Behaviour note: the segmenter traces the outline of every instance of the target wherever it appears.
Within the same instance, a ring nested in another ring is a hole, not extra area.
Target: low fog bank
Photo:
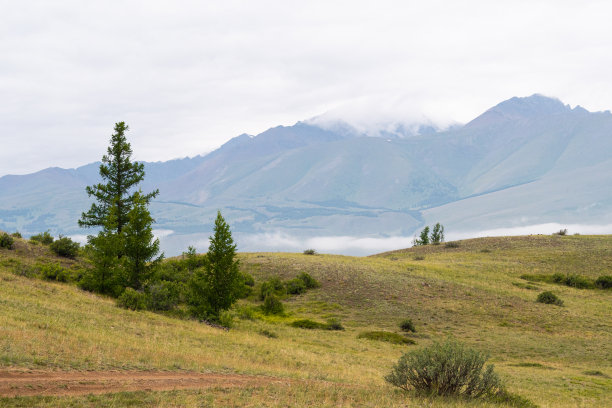
[[[314,249],[320,253],[357,256],[364,256],[411,247],[415,236],[349,236],[345,235],[333,236],[302,236],[284,231],[275,231],[255,234],[241,233],[234,233],[239,252],[302,252],[306,249]],[[549,235],[562,229],[567,229],[569,234],[595,235],[600,234],[612,234],[612,224],[604,225],[546,223],[534,225],[474,231],[453,231],[447,228],[446,235],[446,241],[483,237],[504,236],[512,236],[536,234]],[[159,230],[156,235],[160,238],[161,246],[167,257],[179,255],[190,246],[194,246],[198,252],[206,252],[209,244],[208,238],[211,233],[184,234],[175,234],[168,230]]]

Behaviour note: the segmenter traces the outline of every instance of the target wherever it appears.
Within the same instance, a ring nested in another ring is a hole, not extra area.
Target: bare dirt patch
[[[93,371],[89,372],[75,371],[66,372],[54,371],[20,371],[0,370],[0,396],[8,397],[25,396],[65,396],[108,393],[124,391],[159,391],[179,389],[195,389],[217,387],[238,387],[276,385],[290,385],[293,380],[272,377],[229,374],[185,372],[141,371]]]

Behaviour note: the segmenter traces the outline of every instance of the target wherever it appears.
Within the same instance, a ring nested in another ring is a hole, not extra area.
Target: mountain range
[[[286,249],[296,250],[316,237],[355,237],[359,238],[412,237],[423,225],[441,222],[449,233],[471,232],[546,223],[612,225],[612,116],[610,112],[590,112],[579,106],[572,108],[558,100],[535,94],[524,98],[514,97],[491,108],[467,124],[439,130],[427,125],[413,127],[395,132],[380,132],[374,137],[356,130],[349,125],[321,126],[315,121],[299,122],[292,126],[272,128],[256,136],[239,135],[209,154],[164,162],[145,163],[146,177],[142,185],[143,192],[158,188],[161,195],[150,205],[166,254],[174,255],[193,243],[202,250],[217,210],[221,210],[236,235],[240,250]],[[92,203],[85,193],[85,186],[98,182],[98,162],[74,169],[49,168],[29,175],[0,177],[0,229],[8,231],[20,230],[25,236],[49,229],[53,234],[82,235],[90,232],[78,228],[76,220]]]

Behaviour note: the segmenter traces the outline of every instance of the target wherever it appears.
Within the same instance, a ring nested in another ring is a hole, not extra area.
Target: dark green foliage
[[[30,237],[30,241],[37,242],[46,245],[50,245],[54,240],[53,236],[51,235],[49,231],[45,231],[45,232],[34,235]]]
[[[16,231],[10,235],[14,238],[20,238],[20,239],[22,238],[22,234],[18,231]]]
[[[39,273],[41,278],[47,280],[53,280],[61,282],[67,282],[69,279],[69,275],[68,271],[63,268],[59,263],[55,263],[51,264],[44,264],[39,266]]]
[[[100,176],[105,184],[101,183],[85,188],[89,197],[94,197],[95,201],[87,213],[83,213],[79,222],[80,227],[102,227],[106,225],[107,219],[112,209],[116,218],[114,232],[119,235],[129,220],[129,213],[135,201],[135,195],[139,194],[141,199],[148,204],[150,200],[158,195],[158,189],[146,195],[134,191],[134,187],[144,179],[144,165],[140,163],[131,161],[132,150],[124,134],[130,128],[123,122],[117,122],[114,128],[115,133],[111,136],[110,145],[107,150],[107,154],[103,156],[99,171]],[[129,194],[130,190],[135,192]]]
[[[579,275],[567,275],[563,283],[568,286],[580,289],[586,289],[594,287],[594,283],[588,279]]]
[[[411,319],[406,319],[402,321],[399,326],[402,331],[407,332],[416,332],[415,326],[414,325]]]
[[[300,279],[295,278],[297,279],[288,280],[285,285],[286,286],[286,290],[288,294],[298,295],[306,292],[307,288],[304,282]]]
[[[278,336],[276,333],[266,329],[263,329],[259,331],[259,335],[260,334],[268,338],[278,338]]]
[[[421,232],[419,238],[414,240],[414,246],[417,246],[428,245],[430,241],[429,240],[429,234],[430,230],[429,226],[426,226]]]
[[[265,298],[262,306],[262,310],[266,315],[273,314],[282,314],[284,311],[284,307],[281,301],[272,293],[268,293]]]
[[[132,208],[127,215],[127,223],[124,227],[122,234],[124,236],[122,249],[123,255],[121,259],[126,272],[127,286],[131,287],[138,290],[142,287],[142,283],[151,276],[153,269],[157,267],[163,258],[163,255],[157,256],[159,252],[159,240],[154,238],[152,227],[154,220],[151,216],[147,208],[147,200],[140,192],[136,192],[133,196]]]
[[[303,281],[307,289],[312,289],[320,287],[320,285],[318,281],[309,274],[305,272],[301,272],[297,277],[297,279],[299,279]]]
[[[223,218],[220,212],[218,212],[214,228],[214,234],[210,239],[210,244],[204,267],[196,270],[189,284],[190,290],[189,302],[193,314],[197,317],[204,317],[205,312],[212,320],[218,319],[220,311],[229,309],[240,293],[242,283],[239,268],[239,263],[236,257],[236,248],[228,225]]]
[[[314,249],[307,249],[303,251],[303,254],[308,255],[316,255],[316,250]]]
[[[556,305],[561,306],[563,305],[563,301],[560,299],[553,293],[549,291],[545,291],[545,292],[540,293],[537,298],[537,302],[547,304],[552,304]]]
[[[567,229],[561,229],[557,232],[553,233],[553,235],[556,235],[563,236],[567,235],[568,231]]]
[[[394,366],[390,374],[385,376],[385,380],[391,384],[405,390],[412,388],[422,394],[447,396],[454,395],[462,395],[475,398],[480,397],[498,395],[503,389],[501,381],[493,369],[493,365],[484,366],[488,356],[469,348],[455,341],[449,340],[443,343],[434,342],[431,346],[405,353]]]
[[[143,292],[137,291],[129,287],[118,297],[117,301],[117,305],[120,307],[132,310],[142,310],[146,309],[147,305],[147,297]]]
[[[0,236],[0,248],[11,249],[13,249],[14,241],[13,237],[6,233],[1,233]]]
[[[282,282],[278,277],[273,277],[267,281],[263,282],[260,288],[259,297],[260,300],[264,300],[268,294],[274,294],[278,296],[282,296],[286,293],[286,289],[284,284]]]
[[[181,287],[179,283],[167,281],[159,281],[147,285],[146,290],[147,309],[155,311],[171,311],[180,303]]]
[[[487,397],[486,400],[496,403],[504,404],[507,406],[519,408],[537,408],[539,407],[528,399],[519,395],[513,394],[509,392],[504,389],[500,389],[499,391],[494,394]]]
[[[591,280],[583,276],[574,274],[568,274],[556,273],[552,275],[540,274],[525,274],[521,275],[521,278],[532,282],[543,282],[554,283],[568,286],[580,289],[588,289],[595,288],[596,284]]]
[[[358,335],[357,338],[362,338],[370,340],[382,341],[387,342],[394,344],[416,344],[415,341],[404,336],[396,333],[384,331],[369,331],[367,332],[363,332]]]
[[[340,321],[336,319],[329,319],[327,320],[326,329],[328,330],[337,331],[341,331],[345,330]]]
[[[74,259],[78,255],[80,244],[71,240],[71,238],[60,235],[59,239],[54,241],[50,245],[50,249],[59,256]]]
[[[430,237],[430,242],[435,245],[438,245],[444,241],[444,228],[439,222],[434,225]]]
[[[584,371],[583,374],[593,376],[601,377],[605,378],[609,378],[611,377],[601,371],[597,370],[586,370],[588,371]]]
[[[327,324],[322,323],[313,321],[309,319],[299,319],[301,320],[296,320],[291,323],[290,322],[290,326],[298,328],[309,329],[319,329],[324,330],[328,328]]]
[[[609,275],[599,276],[598,278],[595,282],[595,286],[601,289],[608,289],[612,288],[612,276]]]
[[[218,320],[219,325],[227,329],[229,329],[233,327],[234,323],[232,314],[228,311],[224,310],[220,312]]]

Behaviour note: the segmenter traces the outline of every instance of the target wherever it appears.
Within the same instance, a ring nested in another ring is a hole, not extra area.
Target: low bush
[[[282,303],[273,293],[268,293],[265,298],[262,307],[262,311],[267,315],[273,314],[274,315],[282,314],[284,311],[284,307]]]
[[[30,241],[37,242],[46,245],[50,245],[54,240],[53,236],[51,235],[49,231],[45,231],[45,232],[34,235],[30,237]]]
[[[567,229],[560,229],[560,230],[552,234],[555,235],[563,236],[567,235],[568,231]]]
[[[306,292],[307,288],[304,282],[300,279],[295,278],[297,279],[288,280],[285,285],[286,287],[286,292],[289,294],[297,295],[302,294]]]
[[[370,340],[382,341],[387,342],[394,344],[416,344],[415,341],[404,336],[393,332],[381,331],[370,331],[366,332],[363,332],[358,335],[357,338],[362,338]]]
[[[259,297],[260,300],[264,300],[268,294],[273,294],[279,296],[285,295],[285,286],[282,282],[278,277],[273,277],[267,281],[263,282],[260,288]]]
[[[303,251],[303,254],[306,255],[316,255],[316,250],[314,249],[307,249]]]
[[[16,231],[10,235],[14,238],[18,238],[20,239],[22,238],[22,234],[18,231]]]
[[[393,367],[392,371],[385,378],[386,382],[405,390],[413,389],[422,394],[446,396],[465,396],[474,398],[488,396],[494,396],[503,392],[502,382],[493,370],[493,365],[484,366],[488,358],[485,354],[469,348],[453,340],[449,340],[443,343],[434,342],[431,346],[405,353]]]
[[[59,263],[55,263],[51,264],[43,264],[38,266],[39,274],[42,279],[49,280],[53,280],[61,282],[67,282],[69,279],[69,274],[67,270],[62,267]]]
[[[411,319],[406,319],[402,321],[399,326],[402,331],[407,332],[416,332],[415,326],[414,325]]]
[[[297,279],[300,279],[308,289],[312,289],[320,287],[320,283],[314,278],[309,274],[305,272],[301,272],[297,277]]]
[[[291,323],[290,322],[290,326],[298,328],[309,329],[319,329],[324,330],[328,328],[327,324],[322,323],[310,320],[311,319],[299,319],[301,320],[296,320]]]
[[[14,243],[14,238],[8,234],[6,233],[1,233],[0,236],[0,248],[11,249],[13,249]]]
[[[425,260],[425,256],[423,255],[415,255],[413,259],[416,261],[420,261]]]
[[[459,248],[460,246],[459,242],[455,241],[450,241],[452,242],[446,242],[445,245],[446,248]]]
[[[604,275],[606,276],[600,276],[595,282],[595,286],[601,289],[608,289],[612,288],[612,276],[608,275]]]
[[[169,311],[174,309],[179,304],[181,291],[178,283],[167,281],[160,281],[151,284],[146,287],[146,291],[147,309],[155,311]]]
[[[218,320],[219,325],[220,325],[225,328],[230,329],[233,327],[233,318],[232,313],[226,310],[220,312]]]
[[[50,245],[50,249],[59,256],[74,259],[78,255],[80,244],[76,242],[72,241],[72,238],[66,237],[60,235],[59,239],[54,241]]]
[[[553,293],[549,291],[545,291],[545,292],[540,293],[537,298],[537,302],[547,304],[554,304],[559,306],[563,306],[563,301],[560,299]]]
[[[120,307],[132,310],[142,310],[146,309],[147,303],[147,296],[143,292],[137,291],[132,288],[128,287],[119,297],[117,300],[117,305]]]
[[[345,330],[340,321],[336,319],[329,319],[327,320],[326,329],[328,330],[337,331],[341,331]]]
[[[276,333],[266,329],[263,329],[259,331],[259,335],[260,334],[268,338],[278,338],[278,336]]]

